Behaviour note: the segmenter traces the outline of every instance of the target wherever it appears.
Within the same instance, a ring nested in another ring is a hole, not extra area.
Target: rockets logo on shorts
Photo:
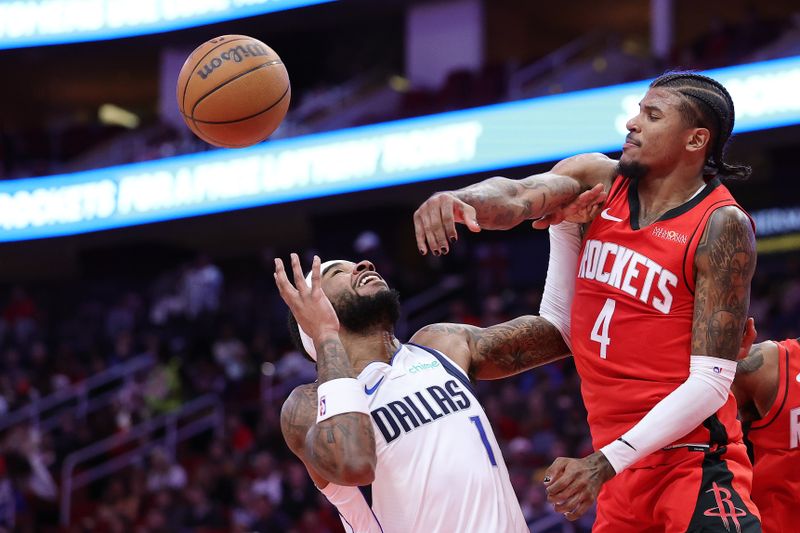
[[[704,516],[719,517],[722,521],[726,531],[731,531],[731,525],[735,526],[736,533],[742,533],[741,525],[739,521],[739,517],[747,516],[747,511],[741,508],[735,506],[731,498],[731,491],[724,487],[720,487],[716,482],[712,482],[712,488],[705,492],[712,493],[715,499],[716,506],[704,511]]]
[[[327,410],[326,403],[326,396],[322,396],[319,400],[319,416],[323,416],[325,415]]]

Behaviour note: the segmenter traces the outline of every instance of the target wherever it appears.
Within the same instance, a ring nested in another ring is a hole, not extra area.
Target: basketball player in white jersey
[[[292,253],[293,285],[288,279],[281,260],[276,260],[275,281],[295,320],[303,350],[317,362],[318,382],[297,387],[285,402],[281,415],[282,432],[291,450],[302,460],[315,484],[338,509],[347,532],[404,533],[414,532],[505,533],[528,532],[497,442],[487,418],[474,393],[471,379],[498,379],[569,355],[559,328],[540,316],[525,316],[488,328],[456,324],[435,324],[423,328],[403,345],[392,332],[400,311],[397,293],[389,288],[370,262],[328,261],[322,265],[316,256],[310,274],[304,279],[297,255]]]

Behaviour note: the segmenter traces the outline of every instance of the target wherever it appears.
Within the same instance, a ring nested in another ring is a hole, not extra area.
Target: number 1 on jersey
[[[494,454],[485,431],[482,424],[481,420],[479,416],[472,416],[468,418],[475,424],[478,431],[480,437],[486,450],[490,460],[491,464],[496,467],[497,465]]]
[[[611,343],[609,335],[609,328],[616,304],[615,300],[608,298],[605,303],[599,314],[591,331],[590,340],[600,343],[600,358],[607,359],[607,348]]]

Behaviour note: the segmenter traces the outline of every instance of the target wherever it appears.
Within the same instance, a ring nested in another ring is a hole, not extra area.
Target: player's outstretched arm
[[[440,323],[424,327],[412,337],[411,342],[434,348],[446,354],[463,368],[473,379],[498,379],[514,375],[524,371],[569,356],[570,352],[558,329],[547,320],[539,316],[527,315],[497,325],[485,328],[462,324]]]
[[[341,485],[364,485],[373,482],[376,462],[375,438],[368,410],[367,399],[359,382],[354,379],[355,373],[338,334],[339,322],[330,302],[321,289],[320,278],[320,259],[314,257],[310,286],[305,282],[297,254],[292,254],[292,267],[295,285],[288,281],[282,262],[277,258],[275,278],[280,294],[297,320],[299,326],[314,340],[317,357],[318,382],[311,395],[310,388],[297,388],[284,405],[281,417],[282,429],[288,445],[303,461],[312,475],[317,474],[326,480]],[[313,405],[309,406],[309,398],[313,399]],[[308,412],[314,417],[312,424]]]
[[[449,252],[449,244],[457,239],[456,223],[465,224],[470,231],[476,232],[485,229],[505,230],[511,228],[526,220],[539,219],[572,202],[582,192],[601,184],[608,189],[613,179],[617,162],[602,154],[581,154],[561,161],[552,168],[550,172],[535,175],[519,180],[497,177],[454,191],[436,193],[423,203],[414,215],[415,232],[419,250],[424,255],[429,249],[436,255]]]

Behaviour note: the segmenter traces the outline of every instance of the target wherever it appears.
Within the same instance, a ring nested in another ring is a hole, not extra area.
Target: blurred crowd
[[[224,407],[225,421],[218,431],[207,431],[171,447],[156,434],[136,441],[147,450],[130,466],[73,492],[69,532],[192,532],[239,531],[321,533],[342,531],[337,513],[316,490],[301,463],[287,450],[279,430],[280,405],[294,386],[315,380],[315,368],[290,345],[286,328],[286,310],[272,283],[273,249],[258,254],[215,262],[203,255],[164,270],[153,279],[114,278],[7,287],[0,294],[0,420],[36,400],[65,389],[91,375],[147,355],[154,363],[114,385],[114,395],[99,408],[84,414],[73,405],[55,414],[59,423],[49,431],[30,420],[0,430],[0,531],[58,531],[58,505],[65,457],[99,439],[132,431],[138,424],[176,410],[193,398],[212,393]],[[497,436],[526,519],[536,533],[589,532],[593,514],[571,524],[551,510],[540,483],[544,470],[556,456],[584,456],[592,451],[577,375],[570,358],[506,380],[479,383],[477,391]],[[389,254],[377,233],[367,232],[337,256],[372,259],[391,285],[399,288],[406,301],[448,272],[460,272],[466,289],[446,294],[426,320],[461,322],[486,326],[537,310],[544,271],[529,266],[541,262],[546,248],[527,239],[461,241],[449,257],[427,258],[422,268],[411,268]],[[762,339],[797,335],[800,312],[800,261],[768,256],[761,258],[751,306]],[[421,324],[405,315],[398,336],[404,340]],[[119,455],[122,450],[112,450],[95,459],[99,462]]]

